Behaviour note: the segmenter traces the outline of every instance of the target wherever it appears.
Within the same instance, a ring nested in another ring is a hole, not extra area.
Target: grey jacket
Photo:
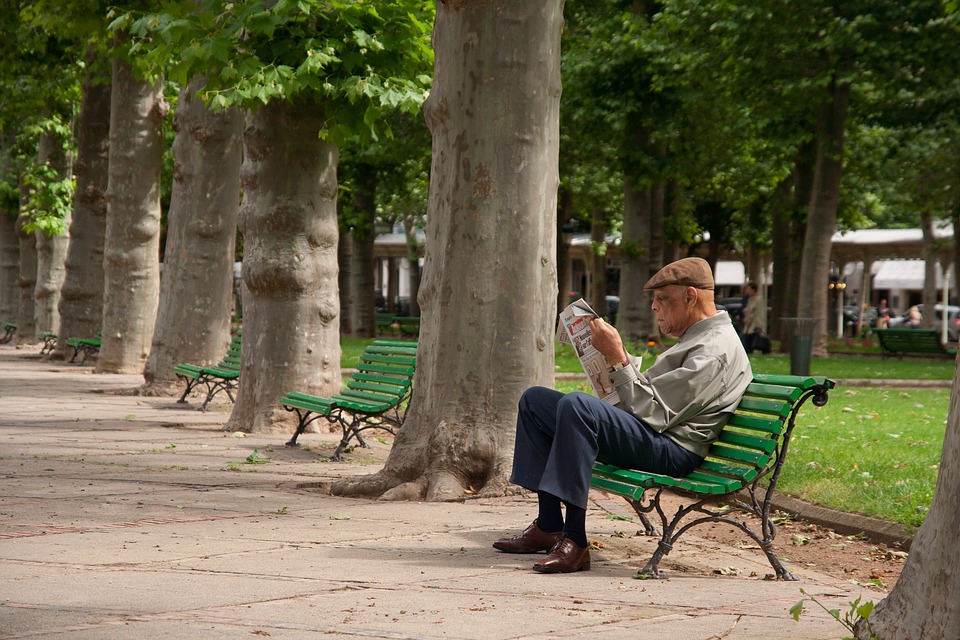
[[[677,343],[662,353],[647,371],[640,373],[634,364],[609,374],[620,396],[620,406],[657,431],[665,434],[686,449],[700,456],[705,456],[711,443],[715,441],[744,393],[753,376],[747,355],[727,313],[722,311],[691,326]]]

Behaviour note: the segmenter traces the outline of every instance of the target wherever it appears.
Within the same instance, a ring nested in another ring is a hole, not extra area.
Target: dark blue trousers
[[[702,458],[683,448],[668,437],[656,432],[634,416],[591,395],[579,392],[566,394],[542,387],[531,387],[520,398],[511,482],[533,491],[548,493],[567,503],[586,509],[593,463],[597,461],[621,467],[674,476],[686,475],[700,464]]]

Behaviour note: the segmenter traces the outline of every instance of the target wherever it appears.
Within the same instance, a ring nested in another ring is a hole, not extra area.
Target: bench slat
[[[718,442],[743,447],[768,454],[773,452],[776,447],[776,442],[774,439],[745,434],[734,431],[725,428],[721,433]]]
[[[726,426],[750,429],[777,435],[782,432],[783,422],[778,419],[766,418],[754,415],[738,414],[736,413],[731,416]]]

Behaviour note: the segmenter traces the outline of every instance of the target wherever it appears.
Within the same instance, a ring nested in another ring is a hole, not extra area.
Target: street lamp
[[[846,283],[837,277],[831,279],[830,283],[828,285],[828,290],[837,292],[836,301],[837,325],[838,326],[837,333],[837,337],[843,337],[844,328],[843,325],[843,292],[846,287]]]

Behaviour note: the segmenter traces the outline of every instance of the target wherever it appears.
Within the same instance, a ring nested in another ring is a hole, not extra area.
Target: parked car
[[[949,342],[957,342],[960,337],[960,306],[952,305],[947,305],[947,336]],[[905,328],[909,311],[905,311],[901,314],[890,318],[888,322],[888,328]],[[943,314],[943,304],[936,304],[935,311],[934,328],[939,332],[941,331]],[[917,306],[923,316],[924,311],[922,304]]]

